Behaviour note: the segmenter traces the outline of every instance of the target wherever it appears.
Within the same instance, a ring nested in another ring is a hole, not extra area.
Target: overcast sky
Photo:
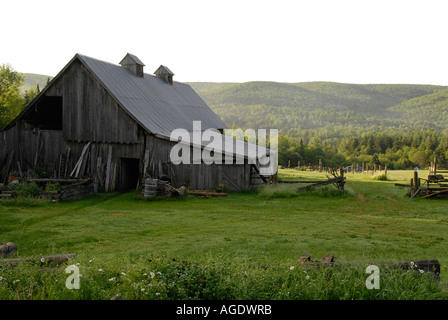
[[[136,55],[146,64],[145,73],[152,73],[163,63],[175,73],[175,81],[227,82],[266,81],[288,82],[329,81],[351,83],[399,83],[448,85],[448,0],[385,0],[366,1],[362,0],[274,0],[270,1],[234,0],[217,1],[211,0],[167,0],[151,1],[124,0],[95,1],[5,0],[0,3],[1,31],[0,63],[9,63],[16,71],[54,76],[78,53],[117,64],[128,52]]]

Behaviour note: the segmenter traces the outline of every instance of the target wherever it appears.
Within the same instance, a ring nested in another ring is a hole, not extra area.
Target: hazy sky
[[[141,1],[133,0],[112,1],[82,0],[70,1],[30,0],[3,0],[0,5],[1,36],[0,63],[9,63],[17,71],[55,76],[77,52],[116,64],[129,52],[135,54],[146,64],[145,73],[153,73],[161,63],[167,66],[175,73],[175,80],[182,81],[240,82],[251,81],[302,82],[309,81],[330,81],[350,83],[403,83],[448,85],[448,0],[405,1],[397,0],[354,1],[344,0],[275,0],[271,1],[231,0],[222,1],[178,0]]]

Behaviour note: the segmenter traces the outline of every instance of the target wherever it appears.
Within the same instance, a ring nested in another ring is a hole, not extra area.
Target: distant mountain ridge
[[[44,88],[47,82],[48,77],[50,80],[54,77],[44,75],[29,73],[22,73],[22,74],[25,78],[24,84],[23,84],[21,89],[23,93],[24,92],[30,89],[34,89],[38,84],[40,89]]]
[[[313,135],[318,131],[322,138],[340,137],[354,132],[396,130],[404,131],[419,128],[428,128],[438,130],[447,130],[448,116],[448,86],[401,84],[351,84],[331,82],[315,82],[285,83],[262,81],[241,83],[190,82],[188,83],[224,121],[229,126],[245,128],[278,128],[281,133],[294,136]],[[22,91],[38,86],[42,90],[51,76],[23,73],[25,80]]]
[[[193,82],[189,83],[217,114],[229,125],[245,128],[277,128],[285,133],[298,136],[306,130],[326,129],[334,132],[334,136],[341,136],[344,132],[368,130],[379,131],[390,129],[411,130],[417,127],[441,130],[446,130],[448,121],[448,86],[400,84],[350,84],[326,82],[280,83],[279,82],[261,82],[231,83],[218,84],[214,83],[201,83]],[[333,135],[327,131],[326,137]]]

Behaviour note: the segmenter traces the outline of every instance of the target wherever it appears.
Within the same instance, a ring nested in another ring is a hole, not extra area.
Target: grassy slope
[[[252,193],[230,194],[228,198],[204,199],[191,198],[176,200],[170,199],[151,201],[135,200],[137,193],[119,194],[101,194],[88,199],[64,203],[46,203],[33,206],[34,202],[0,201],[0,242],[14,241],[20,250],[12,258],[67,253],[76,253],[79,257],[72,263],[78,263],[82,273],[81,290],[67,290],[64,285],[67,276],[63,271],[48,273],[29,265],[17,267],[10,270],[0,269],[0,299],[107,299],[119,293],[126,299],[283,299],[407,299],[446,299],[448,295],[446,288],[448,259],[445,254],[447,242],[448,222],[446,215],[446,200],[409,199],[405,195],[406,191],[393,185],[397,182],[406,182],[412,175],[411,171],[389,172],[389,177],[395,181],[375,181],[370,174],[348,175],[348,195],[324,197],[329,193],[294,193],[294,185],[279,185],[278,197],[266,197],[275,190],[271,188],[258,194]],[[381,290],[366,290],[366,265],[386,261],[428,259],[437,258],[441,264],[441,282],[424,281],[410,273],[381,269]],[[327,254],[334,254],[337,260],[354,262],[331,270],[307,269],[297,261],[300,254],[310,252],[315,260]],[[323,174],[281,170],[281,179],[324,179]],[[195,262],[200,264],[184,264],[181,260]]]
[[[443,267],[443,275],[447,272],[448,259],[445,254],[448,229],[448,220],[446,216],[446,200],[410,200],[405,197],[405,191],[392,185],[398,181],[379,182],[362,175],[349,176],[347,187],[354,196],[323,198],[317,195],[302,194],[295,197],[265,199],[257,194],[232,194],[227,198],[205,200],[192,198],[184,200],[136,201],[134,193],[118,195],[99,195],[93,198],[67,203],[51,204],[35,207],[18,207],[6,202],[0,203],[0,242],[14,241],[18,246],[20,256],[61,253],[88,253],[93,256],[109,253],[120,254],[124,252],[145,256],[149,251],[199,262],[222,255],[230,259],[243,258],[262,263],[294,263],[302,252],[311,252],[316,259],[330,253],[342,260],[378,261],[389,260],[439,259]],[[406,172],[406,179],[411,176],[411,172]]]

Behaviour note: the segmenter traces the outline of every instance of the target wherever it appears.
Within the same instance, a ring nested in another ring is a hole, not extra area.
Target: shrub
[[[48,192],[55,191],[59,191],[60,187],[60,185],[57,181],[56,183],[47,183],[45,187],[45,191]]]
[[[259,189],[258,192],[258,196],[262,198],[268,199],[277,198],[291,198],[296,197],[298,196],[298,192],[296,191],[294,187],[288,185],[284,185],[278,184],[280,185],[265,186]]]
[[[327,186],[315,188],[308,190],[297,191],[298,186],[294,185],[280,184],[278,185],[261,187],[258,191],[258,196],[262,198],[268,199],[279,198],[291,198],[309,195],[320,197],[347,197],[351,196],[349,192],[340,190],[333,187]]]
[[[10,188],[11,190],[16,192],[17,193],[17,197],[22,198],[32,198],[38,196],[40,192],[40,187],[34,182],[29,183],[23,182],[16,184],[10,184]]]
[[[378,174],[374,176],[373,177],[374,180],[383,181],[387,181],[389,180],[387,176],[388,175],[384,173],[382,174]]]

